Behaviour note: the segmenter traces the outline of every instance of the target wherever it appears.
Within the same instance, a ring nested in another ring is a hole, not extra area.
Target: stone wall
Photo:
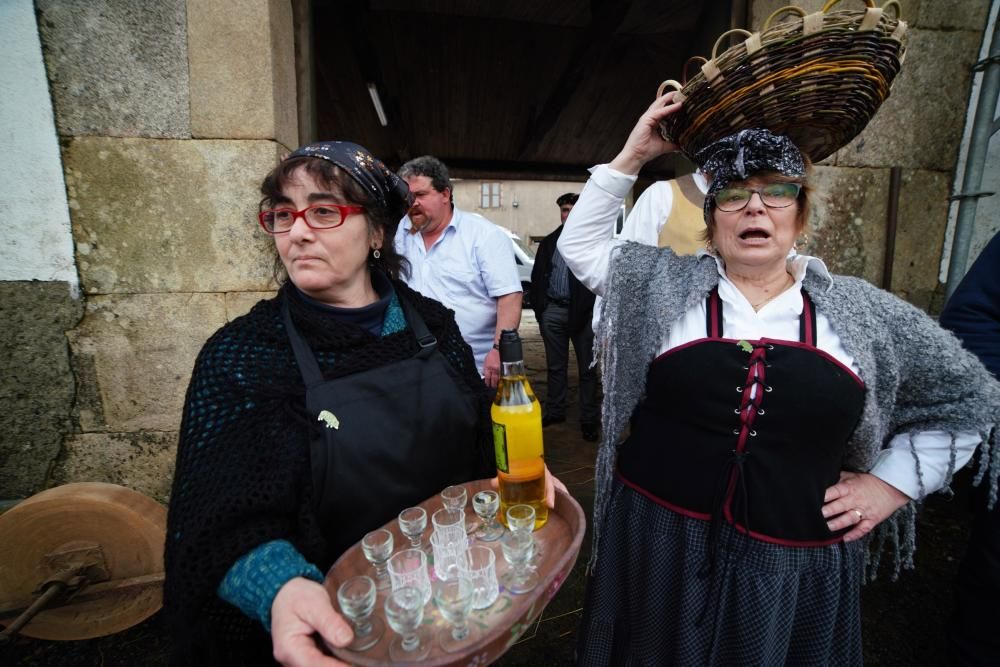
[[[254,214],[260,178],[298,141],[292,8],[288,0],[161,0],[155,3],[124,0],[36,0],[37,18],[62,152],[75,255],[84,300],[68,313],[54,307],[41,337],[38,324],[24,323],[1,352],[16,362],[61,345],[64,363],[52,365],[50,389],[19,394],[0,427],[11,426],[19,442],[3,443],[0,454],[25,471],[14,484],[0,475],[0,498],[28,495],[52,484],[86,480],[122,483],[164,501],[168,495],[184,393],[198,349],[213,331],[245,311],[271,287],[266,238],[257,232]],[[22,434],[33,419],[63,431],[55,446],[38,447]],[[74,407],[62,422],[51,417],[50,403],[69,393]],[[0,396],[14,392],[19,376],[7,375],[0,383]],[[3,313],[24,306],[23,299],[4,299]],[[19,294],[17,284],[1,283],[5,296]]]
[[[972,65],[976,63],[990,4],[982,0],[901,0],[902,15],[910,27],[906,58],[889,96],[867,128],[855,140],[817,166],[816,177],[823,199],[814,218],[806,251],[822,257],[833,272],[859,275],[882,287],[891,167],[902,168],[891,291],[933,314],[943,307],[944,288],[938,278],[955,167],[969,95]],[[757,30],[773,11],[790,3],[783,0],[752,0],[751,23]],[[824,0],[804,0],[794,3],[808,12],[820,11]],[[858,8],[864,5],[860,0],[842,0],[833,10]]]

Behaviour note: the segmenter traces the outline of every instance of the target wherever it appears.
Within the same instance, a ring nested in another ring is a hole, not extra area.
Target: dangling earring
[[[373,251],[372,255],[375,260],[376,260],[380,259],[381,255],[380,249],[376,248]]]

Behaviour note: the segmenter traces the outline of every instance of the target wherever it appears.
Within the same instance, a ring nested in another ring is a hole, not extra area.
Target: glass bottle
[[[536,513],[535,530],[543,526],[548,519],[548,509],[545,503],[545,469],[540,405],[532,390],[525,373],[521,340],[516,330],[503,330],[499,343],[502,371],[497,393],[491,408],[494,442],[499,482],[500,508],[498,515],[506,526],[506,511],[509,506],[523,503],[532,505]]]

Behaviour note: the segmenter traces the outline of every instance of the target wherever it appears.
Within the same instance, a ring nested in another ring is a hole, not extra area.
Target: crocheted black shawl
[[[261,626],[215,595],[218,584],[235,561],[258,545],[277,539],[287,539],[309,560],[325,572],[338,555],[327,546],[312,507],[308,444],[321,424],[305,415],[305,389],[281,319],[281,301],[287,298],[295,325],[311,347],[327,380],[399,361],[414,355],[419,347],[411,329],[381,337],[305,303],[289,284],[275,298],[259,302],[249,313],[224,326],[209,339],[199,354],[186,396],[169,510],[165,557],[164,618],[172,638],[175,663],[232,664],[270,662],[270,640]],[[469,346],[463,341],[451,310],[393,280],[397,295],[414,305],[438,341],[440,350],[465,381],[469,391],[481,396],[482,413],[479,446],[482,457],[482,477],[495,475],[489,414],[490,396],[480,378]]]

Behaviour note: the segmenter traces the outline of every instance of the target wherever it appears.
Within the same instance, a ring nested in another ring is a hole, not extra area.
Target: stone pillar
[[[73,432],[66,437],[47,484],[92,480],[124,484],[164,501],[168,494],[184,395],[196,354],[209,335],[272,290],[270,240],[257,230],[255,215],[260,179],[298,139],[292,10],[290,0],[161,0],[152,4],[121,0],[37,0],[38,16],[62,145],[72,230],[85,305],[82,321],[67,332],[76,387]]]

